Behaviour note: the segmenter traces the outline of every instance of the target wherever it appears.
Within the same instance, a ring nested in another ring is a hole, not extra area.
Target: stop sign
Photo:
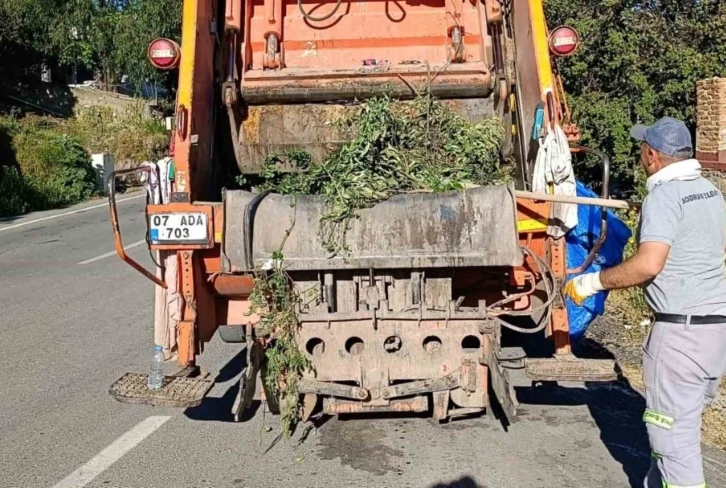
[[[552,53],[557,56],[568,56],[574,54],[579,45],[579,35],[576,30],[568,26],[561,26],[554,29],[549,36],[549,48]]]
[[[178,65],[180,57],[180,49],[178,44],[171,40],[163,38],[152,40],[148,47],[147,55],[150,62],[155,68],[164,70],[173,69]]]

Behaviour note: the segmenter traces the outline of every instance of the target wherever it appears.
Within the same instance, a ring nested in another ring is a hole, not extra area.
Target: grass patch
[[[90,153],[105,152],[113,155],[117,167],[135,166],[144,161],[156,161],[166,154],[169,138],[160,120],[150,115],[141,102],[128,106],[126,111],[117,117],[109,107],[92,107],[82,110],[74,118],[62,119],[29,115],[21,119],[12,115],[0,117],[0,216],[6,216],[78,203],[92,197],[96,191],[96,176],[91,164]]]
[[[106,106],[95,106],[80,110],[75,117],[63,122],[63,131],[77,138],[90,153],[109,153],[113,155],[117,167],[135,166],[145,161],[155,161],[166,155],[169,141],[169,135],[160,119],[151,115],[142,102],[138,101],[128,106],[119,114],[115,114],[111,108]]]
[[[9,117],[0,119],[0,130],[4,131],[6,145],[3,149],[4,157],[0,175],[0,215],[10,215],[30,211],[47,209],[76,203],[91,197],[95,191],[95,174],[90,161],[90,156],[77,139],[61,132],[53,119],[32,116],[19,120]]]

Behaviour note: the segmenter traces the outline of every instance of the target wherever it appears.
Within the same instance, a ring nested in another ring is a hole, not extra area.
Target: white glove
[[[583,274],[572,279],[566,283],[562,292],[567,296],[578,306],[582,306],[585,299],[598,293],[605,290],[605,289],[600,280],[600,272],[592,273]]]

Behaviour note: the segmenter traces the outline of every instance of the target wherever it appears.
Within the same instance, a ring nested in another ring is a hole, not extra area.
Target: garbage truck
[[[569,202],[608,205],[608,158],[578,145],[578,128],[571,121],[554,60],[577,50],[577,33],[569,27],[548,28],[541,0],[402,0],[184,0],[180,43],[160,38],[149,45],[149,61],[158,68],[179,71],[171,156],[167,163],[115,171],[109,179],[109,200],[116,247],[119,257],[156,285],[155,323],[157,342],[163,337],[167,354],[178,362],[179,373],[165,377],[162,389],[149,390],[145,374],[127,373],[111,386],[110,393],[121,402],[186,407],[200,405],[215,381],[200,370],[200,358],[215,335],[244,349],[245,360],[232,412],[238,417],[259,397],[274,411],[278,399],[265,388],[266,350],[272,342],[259,331],[260,314],[249,302],[258,271],[265,268],[284,242],[284,269],[292,285],[312,297],[296,309],[296,343],[311,365],[296,384],[303,420],[319,410],[329,414],[427,412],[438,420],[483,413],[496,401],[508,417],[515,417],[518,405],[510,375],[510,369],[524,370],[532,381],[613,381],[616,377],[613,361],[577,358],[572,351],[567,310],[559,288],[569,275],[564,238],[549,233],[554,206]],[[473,122],[494,115],[505,125],[500,158],[513,166],[514,183],[443,193],[405,193],[358,212],[346,234],[347,252],[336,256],[327,252],[318,232],[326,204],[318,197],[296,197],[234,189],[234,177],[259,175],[269,155],[299,148],[318,158],[346,141],[329,121],[373,97],[385,96],[405,103],[422,86]],[[562,127],[574,153],[590,152],[603,163],[602,199],[587,200],[531,190],[533,168],[543,132]],[[149,189],[147,242],[156,259],[150,269],[126,254],[115,202],[116,180],[140,172]],[[581,267],[587,267],[607,231],[604,224],[593,250]]]

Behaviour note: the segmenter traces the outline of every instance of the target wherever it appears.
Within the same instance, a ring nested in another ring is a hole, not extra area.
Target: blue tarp
[[[567,267],[572,269],[580,266],[584,261],[600,235],[601,223],[601,207],[586,205],[578,205],[578,225],[566,235]],[[584,271],[585,273],[596,272],[613,266],[622,262],[624,249],[631,235],[631,229],[612,212],[608,211],[607,223],[608,227],[606,240],[590,266]],[[585,333],[591,322],[599,315],[604,313],[607,292],[601,292],[594,296],[587,298],[581,307],[576,305],[566,298],[571,340],[576,343]],[[577,195],[584,197],[597,197],[599,196],[582,183],[577,181]]]

